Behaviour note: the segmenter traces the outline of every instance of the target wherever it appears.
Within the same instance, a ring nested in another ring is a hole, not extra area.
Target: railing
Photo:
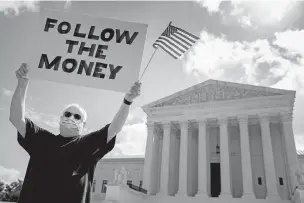
[[[143,188],[132,184],[128,184],[129,187],[134,190],[142,193],[147,194],[147,190],[143,189]]]

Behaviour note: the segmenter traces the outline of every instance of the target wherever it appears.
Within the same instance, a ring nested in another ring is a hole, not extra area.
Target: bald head
[[[72,137],[77,136],[81,134],[85,125],[87,118],[87,114],[86,112],[80,105],[76,104],[69,104],[63,111],[63,112],[60,119],[60,134],[65,137]]]
[[[64,114],[64,113],[68,111],[74,113],[72,112],[77,113],[80,115],[81,115],[83,123],[84,121],[85,123],[87,119],[87,115],[86,111],[78,104],[75,103],[67,105],[63,111],[63,116]]]

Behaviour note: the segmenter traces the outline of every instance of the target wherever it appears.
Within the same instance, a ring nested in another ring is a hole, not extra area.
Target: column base
[[[208,199],[209,197],[210,196],[206,193],[198,193],[194,196],[201,199]]]
[[[169,196],[169,194],[165,192],[160,192],[155,195],[157,196]]]
[[[227,193],[221,193],[219,196],[219,198],[223,199],[227,198],[230,199],[228,198],[232,199],[233,198],[231,194]]]
[[[267,200],[281,200],[281,197],[277,194],[267,194],[266,199]]]
[[[178,197],[188,197],[188,194],[185,192],[178,192],[173,196]]]
[[[246,193],[247,194],[243,194],[242,198],[245,199],[256,199],[256,198],[254,194]]]

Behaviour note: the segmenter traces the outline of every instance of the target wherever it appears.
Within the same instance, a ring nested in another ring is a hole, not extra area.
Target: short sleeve
[[[77,147],[81,154],[87,156],[93,156],[99,159],[101,158],[113,149],[115,145],[116,141],[116,136],[112,138],[108,143],[107,141],[109,124],[107,124],[107,125],[99,130],[90,133],[86,135],[80,137],[77,143],[78,147]]]
[[[50,136],[54,135],[53,134],[35,124],[34,122],[27,118],[25,118],[26,126],[26,132],[24,138],[18,131],[17,134],[17,140],[20,145],[21,146],[28,152],[30,156],[38,152],[41,152],[41,150],[46,150],[45,147],[49,140]]]

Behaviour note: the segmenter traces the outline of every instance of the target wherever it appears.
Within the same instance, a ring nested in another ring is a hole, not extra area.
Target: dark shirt
[[[60,135],[55,135],[48,131],[38,126],[28,118],[26,120],[26,134],[24,139],[18,132],[18,142],[29,154],[30,158],[19,199],[18,203],[90,203],[95,167],[97,163],[100,159],[114,148],[116,136],[107,144],[107,136],[109,124],[97,131],[82,136],[67,138]]]

